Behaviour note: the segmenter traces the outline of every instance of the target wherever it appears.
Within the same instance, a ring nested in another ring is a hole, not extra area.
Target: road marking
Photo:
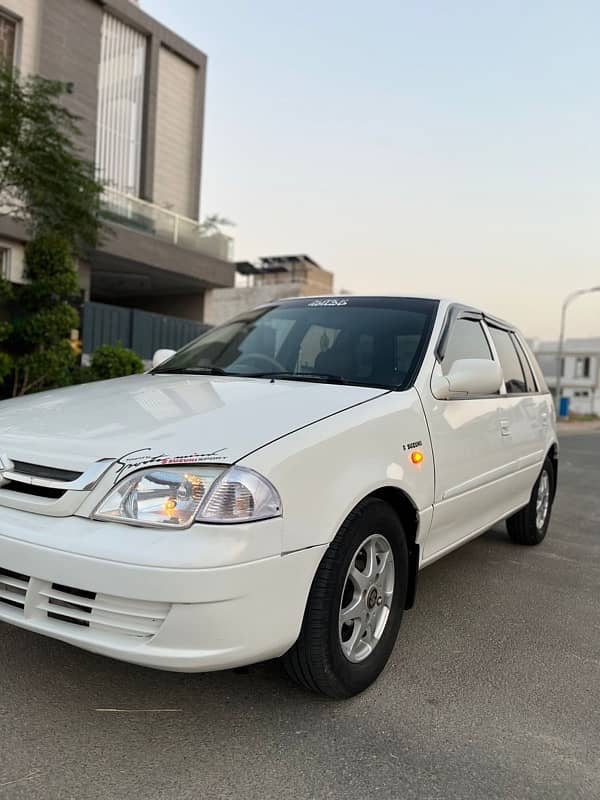
[[[32,773],[26,776],[21,777],[7,782],[0,783],[0,789],[30,780],[41,774],[42,770],[37,770]]]
[[[184,709],[176,708],[153,708],[147,709],[143,708],[137,709],[102,708],[96,708],[95,712],[120,713],[144,713],[167,712],[173,713],[174,712],[182,712]]]

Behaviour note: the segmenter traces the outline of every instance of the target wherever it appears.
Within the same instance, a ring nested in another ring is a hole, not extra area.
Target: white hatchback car
[[[552,400],[533,356],[516,328],[472,308],[435,298],[345,297],[292,299],[263,306],[203,335],[147,374],[48,392],[0,403],[0,620],[97,652],[141,665],[191,672],[223,669],[281,656],[290,675],[305,686],[334,697],[348,697],[366,688],[382,670],[394,646],[404,609],[414,604],[417,571],[506,518],[510,537],[519,544],[538,544],[546,534],[556,487],[558,452]]]

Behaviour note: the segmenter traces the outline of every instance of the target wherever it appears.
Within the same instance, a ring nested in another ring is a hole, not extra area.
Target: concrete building
[[[235,273],[231,239],[219,233],[207,236],[199,225],[200,191],[207,58],[205,54],[156,21],[131,0],[0,0],[0,57],[15,64],[21,71],[68,83],[70,92],[64,101],[81,119],[83,153],[95,162],[99,178],[106,183],[105,212],[113,232],[79,267],[83,299],[202,321],[204,292],[208,289],[233,286]],[[0,256],[4,275],[15,283],[23,280],[23,227],[6,218],[0,218]]]
[[[219,324],[236,315],[254,307],[274,300],[296,296],[328,295],[333,293],[333,273],[322,268],[307,255],[262,257],[256,265],[249,262],[237,262],[236,267],[238,276],[237,285],[233,288],[209,290],[205,295],[204,322],[214,325]]]
[[[562,396],[570,398],[570,412],[577,414],[600,414],[600,338],[568,339],[564,342],[562,365]],[[558,350],[558,342],[533,340],[531,344],[550,389],[554,394],[556,385]]]

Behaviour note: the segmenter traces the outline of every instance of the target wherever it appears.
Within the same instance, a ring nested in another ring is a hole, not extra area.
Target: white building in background
[[[600,337],[584,339],[568,339],[564,342],[562,365],[562,396],[570,398],[570,412],[577,414],[600,414]],[[534,340],[530,342],[550,389],[554,393],[556,384],[558,349],[558,342]]]

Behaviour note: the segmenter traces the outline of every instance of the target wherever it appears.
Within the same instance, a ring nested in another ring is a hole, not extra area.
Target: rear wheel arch
[[[558,482],[558,463],[559,459],[558,454],[558,447],[557,443],[554,443],[549,450],[547,454],[547,458],[552,462],[554,476],[552,500],[554,500],[556,493]]]

